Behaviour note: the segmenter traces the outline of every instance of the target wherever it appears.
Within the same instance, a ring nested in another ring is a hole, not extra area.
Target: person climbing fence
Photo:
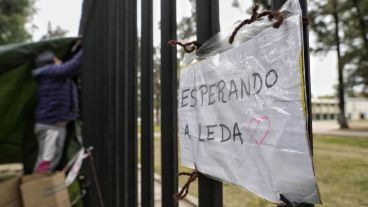
[[[39,150],[38,151],[38,157],[34,168],[34,172],[49,172],[54,170],[57,166],[62,156],[66,135],[67,134],[66,129],[68,122],[76,120],[79,116],[78,97],[76,86],[72,79],[81,70],[82,56],[82,50],[79,50],[72,58],[64,63],[56,57],[54,53],[50,51],[45,51],[38,55],[35,61],[37,69],[33,70],[32,75],[36,79],[38,84],[37,95],[37,105],[35,111],[35,115],[36,121],[34,130],[37,137]]]

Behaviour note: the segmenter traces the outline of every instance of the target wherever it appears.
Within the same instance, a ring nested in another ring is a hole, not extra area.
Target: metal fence
[[[141,168],[141,206],[149,207],[154,205],[154,138],[153,115],[153,0],[141,0],[141,59],[137,60],[137,0],[84,0],[83,13],[81,23],[81,33],[84,37],[84,71],[82,77],[82,109],[83,133],[85,145],[94,147],[95,164],[101,191],[105,207],[124,206],[131,207],[138,206],[138,188],[137,101],[137,64],[140,60],[141,69],[140,73],[141,91],[141,154],[140,158]],[[173,195],[178,189],[178,179],[177,104],[177,49],[167,45],[169,39],[176,39],[176,0],[161,0],[161,132],[162,194],[162,207],[174,207],[179,205],[173,200]],[[219,31],[219,5],[218,0],[197,0],[197,38],[199,42],[203,42]],[[199,180],[199,206],[206,207],[218,207],[223,206],[222,183],[200,175]],[[102,206],[97,196],[99,192],[91,179],[90,186],[85,202],[85,206]],[[279,7],[282,1],[274,1],[273,8]],[[306,13],[306,0],[300,0],[304,6],[303,12]],[[309,87],[309,70],[307,71],[307,83]],[[308,91],[308,103],[310,103],[310,88]],[[306,47],[305,58],[309,55]],[[304,33],[307,38],[307,31],[305,27]],[[309,59],[305,59],[309,69],[308,63]],[[87,171],[91,170],[86,166]]]

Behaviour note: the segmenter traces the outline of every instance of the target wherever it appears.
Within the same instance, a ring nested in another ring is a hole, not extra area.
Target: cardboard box
[[[21,190],[23,203],[24,207],[70,207],[70,201],[68,192],[67,188],[65,184],[65,176],[63,172],[59,172],[54,174],[34,174],[21,177]]]
[[[21,207],[21,198],[19,186],[20,181],[20,177],[17,177],[13,178],[7,179],[4,181],[0,182],[0,207]]]

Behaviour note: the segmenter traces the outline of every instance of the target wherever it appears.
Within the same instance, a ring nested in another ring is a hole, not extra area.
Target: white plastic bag
[[[178,95],[179,135],[181,151],[181,161],[183,165],[192,168],[196,167],[200,172],[219,180],[241,186],[265,199],[277,203],[282,203],[279,197],[280,193],[290,201],[298,203],[321,203],[315,178],[306,127],[307,120],[303,68],[302,21],[299,3],[295,0],[288,0],[280,10],[287,16],[279,29],[272,28],[272,22],[265,18],[243,27],[236,36],[234,44],[230,45],[227,40],[231,32],[220,33],[209,40],[194,54],[187,56],[186,61],[189,65],[181,70]]]

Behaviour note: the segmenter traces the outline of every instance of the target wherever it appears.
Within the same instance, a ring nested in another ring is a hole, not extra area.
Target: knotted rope
[[[196,41],[192,41],[187,43],[183,43],[179,41],[173,40],[169,40],[168,43],[169,44],[172,46],[174,46],[178,45],[182,47],[183,47],[184,51],[188,53],[190,53],[198,49],[201,45],[200,43]]]
[[[177,175],[179,176],[183,176],[181,175],[189,176],[189,177],[187,181],[180,191],[181,192],[176,193],[173,197],[175,201],[177,201],[181,200],[185,198],[189,191],[190,184],[194,181],[196,180],[196,179],[199,175],[199,171],[196,169],[191,172],[192,173],[182,172]]]
[[[277,20],[273,23],[273,27],[275,28],[279,28],[283,22],[285,16],[284,15],[284,14],[279,11],[263,11],[262,13],[258,13],[259,6],[260,5],[256,4],[253,6],[252,15],[251,17],[252,18],[243,20],[234,30],[232,34],[229,39],[229,43],[232,44],[236,35],[238,32],[244,25],[253,23],[253,22],[262,17],[267,16],[270,21],[274,19]]]
[[[258,13],[258,11],[260,7],[257,3],[253,7],[252,11],[252,15],[250,19],[246,19],[241,22],[234,30],[229,38],[229,42],[231,45],[234,41],[235,37],[239,31],[244,25],[253,23],[254,22],[258,19],[263,18],[261,17],[267,16],[270,21],[274,20],[276,21],[272,24],[273,28],[279,28],[282,24],[284,20],[285,16],[282,12],[278,11],[271,11],[267,10],[260,13]],[[171,46],[175,46],[177,45],[181,46],[184,50],[185,52],[190,53],[198,49],[201,45],[199,42],[195,41],[184,43],[174,40],[169,40],[168,42]],[[309,25],[309,18],[307,17],[302,17],[303,24],[305,25]]]

